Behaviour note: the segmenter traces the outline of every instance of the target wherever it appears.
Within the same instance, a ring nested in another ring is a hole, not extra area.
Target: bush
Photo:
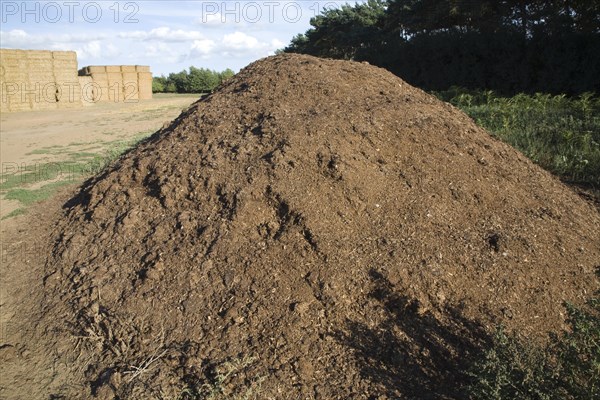
[[[600,186],[600,99],[590,93],[585,93],[576,98],[569,98],[564,95],[535,94],[531,95],[520,94],[513,97],[499,97],[492,91],[480,91],[452,88],[446,91],[434,94],[460,108],[468,114],[481,126],[485,128],[498,138],[514,146],[539,165],[569,182]]]
[[[493,344],[472,367],[469,374],[472,379],[468,392],[472,399],[506,400],[513,399],[549,400],[580,399],[600,399],[600,298],[593,298],[588,302],[587,306],[580,308],[567,304],[569,330],[561,336],[553,336],[548,346],[544,348],[525,343],[514,335],[507,335],[503,329],[499,329],[494,339]]]

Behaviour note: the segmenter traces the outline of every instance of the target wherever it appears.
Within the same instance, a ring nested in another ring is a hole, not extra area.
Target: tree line
[[[183,70],[178,73],[171,73],[167,76],[153,77],[153,93],[207,93],[214,89],[224,81],[230,78],[235,74],[230,68],[220,72],[204,68],[197,68],[192,66],[187,70]]]
[[[512,94],[520,92],[540,92],[577,94],[589,91],[600,92],[600,0],[498,0],[369,0],[363,3],[327,9],[311,20],[311,28],[306,32],[295,36],[285,51],[331,58],[365,61],[388,69],[414,85],[430,90],[445,90],[453,85],[473,89],[491,89],[503,94]]]

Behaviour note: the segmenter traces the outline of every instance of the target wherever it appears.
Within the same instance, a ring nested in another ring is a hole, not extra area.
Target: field
[[[4,220],[25,213],[29,206],[52,195],[60,187],[81,182],[91,175],[99,172],[111,160],[141,139],[151,134],[176,117],[194,101],[198,99],[199,95],[158,94],[151,100],[131,104],[117,103],[105,103],[81,109],[2,114],[1,149],[2,167],[0,189],[0,217]]]

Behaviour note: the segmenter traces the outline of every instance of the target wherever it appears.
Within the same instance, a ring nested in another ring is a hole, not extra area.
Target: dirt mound
[[[69,335],[74,341],[64,356],[80,367],[73,381],[79,395],[106,398],[193,398],[218,394],[226,398],[344,399],[349,398],[458,397],[463,377],[458,372],[498,323],[538,339],[563,327],[563,300],[580,303],[599,287],[593,271],[600,257],[600,216],[596,210],[512,148],[492,138],[460,111],[410,86],[387,71],[366,64],[318,59],[300,55],[281,55],[254,62],[210,96],[198,102],[166,128],[154,135],[82,187],[80,193],[65,205],[65,218],[57,222],[53,255],[47,262],[46,309],[56,334]]]

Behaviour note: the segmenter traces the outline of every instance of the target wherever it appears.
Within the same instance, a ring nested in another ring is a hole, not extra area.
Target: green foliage
[[[244,357],[216,366],[212,379],[208,381],[204,381],[200,379],[184,389],[177,400],[217,400],[221,399],[246,400],[257,398],[261,383],[265,380],[264,376],[257,376],[251,379],[247,379],[247,386],[242,388],[237,389],[235,394],[231,393],[225,394],[226,389],[236,375],[242,373],[257,360],[253,357]],[[191,376],[187,379],[193,380]]]
[[[232,70],[228,68],[220,73],[219,76],[219,84],[220,84],[231,78],[235,75],[235,72]]]
[[[553,336],[547,347],[539,347],[524,342],[514,335],[508,335],[501,329],[497,332],[492,345],[472,367],[469,373],[472,381],[468,389],[469,395],[474,399],[506,400],[510,399],[557,400],[596,399],[600,398],[600,299],[596,297],[590,300],[586,307],[578,308],[567,304],[569,329],[560,336]]]
[[[580,309],[567,303],[567,308],[571,330],[557,345],[559,357],[558,369],[563,373],[559,375],[561,388],[575,398],[580,399],[600,399],[600,298],[592,298],[588,304],[591,310]]]
[[[163,93],[165,92],[166,78],[163,76],[159,77],[153,77],[152,86],[152,92],[155,93]]]
[[[514,146],[539,165],[567,181],[600,186],[600,99],[589,92],[575,98],[569,98],[563,94],[555,96],[537,93],[533,95],[519,94],[513,97],[499,97],[492,91],[472,91],[456,88],[434,94],[460,108],[472,117],[478,124],[491,132],[498,138]]]
[[[347,4],[337,8],[325,8],[321,14],[311,19],[312,28],[303,35],[299,35],[294,38],[291,45],[286,50],[293,52],[306,53],[326,57],[345,59],[359,59],[369,54],[369,50],[381,43],[375,43],[378,32],[378,26],[385,13],[385,1],[379,0],[369,0],[365,3],[361,3],[351,6]]]
[[[554,93],[580,94],[589,91],[600,91],[600,15],[600,2],[568,1],[541,2],[530,0],[482,1],[452,0],[369,0],[368,2],[342,6],[338,9],[324,9],[321,14],[311,20],[312,28],[294,38],[285,51],[325,57],[366,61],[388,69],[414,85],[430,90],[443,90],[453,85],[471,88],[490,88],[504,94],[545,92]]]
[[[527,345],[514,336],[508,336],[501,327],[493,339],[492,347],[483,355],[482,359],[476,362],[469,374],[473,381],[468,390],[472,398],[477,399],[502,400],[515,399],[548,400],[553,399],[548,393],[556,389],[556,382],[551,371],[553,367],[549,364],[543,349]]]
[[[219,72],[203,68],[198,68],[191,66],[188,70],[184,70],[178,73],[171,73],[168,77],[162,76],[153,78],[153,93],[205,93],[210,92],[216,88],[221,83],[235,75],[235,73],[230,69]]]

